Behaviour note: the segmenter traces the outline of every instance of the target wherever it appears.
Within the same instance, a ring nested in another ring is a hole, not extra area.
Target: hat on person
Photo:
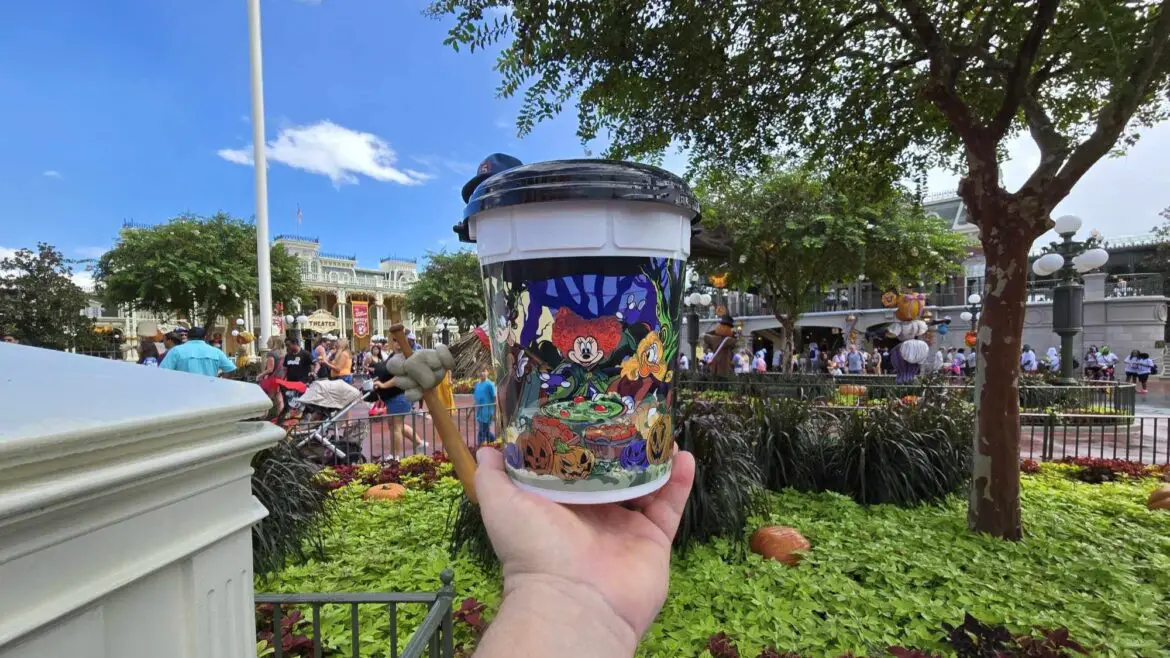
[[[725,313],[719,318],[718,324],[729,326],[734,326],[734,321],[732,317],[729,313]]]
[[[206,332],[205,328],[196,326],[191,328],[187,333],[190,340],[201,340],[205,338]]]
[[[188,333],[188,328],[184,326],[180,325],[173,328],[173,332],[177,334],[184,334]]]
[[[462,189],[463,202],[467,203],[477,187],[485,180],[494,175],[523,164],[518,158],[502,153],[493,153],[485,158],[479,165],[475,176],[465,183]]]

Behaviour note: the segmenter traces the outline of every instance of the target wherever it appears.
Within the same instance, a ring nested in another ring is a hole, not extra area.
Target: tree
[[[760,286],[781,326],[785,353],[793,354],[796,322],[834,284],[853,281],[863,275],[880,287],[896,288],[921,282],[933,282],[958,271],[971,246],[967,238],[954,232],[941,219],[924,217],[921,207],[895,191],[869,198],[855,198],[852,185],[845,188],[805,169],[768,168],[758,174],[711,172],[698,184],[706,224],[727,233],[731,241],[731,258],[715,268],[727,273],[730,285],[740,287]]]
[[[732,0],[661,4],[644,0],[618,3],[571,0],[435,0],[429,12],[457,16],[446,43],[480,48],[503,41],[497,64],[500,96],[525,95],[517,122],[522,134],[575,98],[582,141],[604,134],[612,140],[608,155],[621,157],[660,153],[674,143],[689,149],[695,162],[741,164],[790,150],[836,170],[865,172],[875,180],[903,179],[935,164],[949,164],[962,172],[958,190],[979,233],[987,263],[984,303],[977,343],[976,424],[969,526],[1010,540],[1020,538],[1018,356],[1023,326],[1028,248],[1051,224],[1050,213],[1099,158],[1138,139],[1135,130],[1166,118],[1170,67],[1170,0],[1076,2],[1057,0],[793,0],[783,3],[748,3]],[[1026,130],[1040,148],[1039,164],[1020,189],[1009,193],[998,178],[1005,141]],[[510,12],[487,11],[507,4]]]
[[[483,294],[482,280],[478,258],[475,253],[469,251],[443,252],[427,252],[428,264],[407,293],[406,305],[409,311],[416,315],[435,318],[453,318],[463,329],[481,325],[486,318]]]
[[[117,244],[100,258],[94,271],[98,292],[109,302],[184,317],[208,327],[214,326],[218,317],[230,317],[243,311],[245,300],[257,298],[256,227],[223,212],[207,218],[184,214],[164,224],[123,229]],[[270,252],[273,301],[289,304],[301,295],[299,262],[280,245],[274,245]]]
[[[111,350],[113,345],[95,333],[93,321],[81,313],[89,304],[88,294],[72,280],[73,269],[57,249],[47,243],[38,243],[37,250],[21,249],[11,256],[0,261],[0,334],[11,335],[24,344],[59,350],[73,348],[82,351]]]

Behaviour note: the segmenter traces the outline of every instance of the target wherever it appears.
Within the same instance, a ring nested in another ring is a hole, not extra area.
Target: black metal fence
[[[894,383],[893,377],[877,375],[851,375],[843,376],[756,374],[722,377],[706,374],[687,374],[679,379],[680,396],[719,391],[741,395],[793,398],[823,402],[832,405],[857,406],[922,394],[929,387],[940,389],[973,401],[974,386],[967,383],[953,383],[943,380],[901,385]],[[1136,385],[1110,382],[1098,382],[1075,386],[1024,384],[1020,386],[1020,406],[1023,411],[1036,413],[1099,414],[1113,416],[1133,416],[1136,409]]]
[[[355,453],[359,448],[364,459],[370,461],[445,451],[429,413],[412,409],[410,413],[375,416],[359,416],[355,418],[332,421],[316,420],[301,422],[290,429],[291,439],[298,441],[308,439],[316,433],[322,438],[335,445],[346,443],[343,452]],[[479,406],[463,406],[448,410],[464,442],[474,452],[479,443],[477,416]],[[323,461],[330,461],[324,441],[312,439],[305,444],[305,450],[316,450]],[[491,432],[495,431],[493,422]],[[495,405],[486,405],[493,409]]]
[[[378,650],[376,655],[391,658],[451,658],[454,654],[453,619],[453,570],[447,569],[440,574],[441,586],[439,591],[431,593],[315,593],[299,594],[259,593],[254,596],[257,606],[271,606],[271,625],[257,628],[258,637],[268,639],[270,633],[269,645],[272,649],[271,658],[283,658],[291,653],[286,644],[294,644],[297,631],[287,623],[290,613],[303,614],[302,610],[308,608],[310,616],[312,657],[321,658],[327,650],[330,655],[339,655],[345,650],[339,646],[326,646],[322,634],[322,607],[327,606],[349,606],[350,612],[348,623],[349,653],[353,658],[361,657],[360,645],[361,629],[359,622],[359,606],[385,606],[387,610],[387,625],[378,631],[379,635],[384,632],[386,650]],[[426,605],[427,612],[419,626],[414,631],[403,650],[399,652],[400,629],[398,619],[398,605]]]
[[[1170,417],[1146,416],[1130,416],[1119,421],[1108,416],[1077,414],[1021,414],[1021,458],[1048,461],[1084,457],[1122,460],[1155,465],[1170,465]]]

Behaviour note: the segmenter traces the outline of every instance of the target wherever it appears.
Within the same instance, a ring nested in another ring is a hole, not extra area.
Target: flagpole
[[[252,111],[251,118],[253,134],[256,210],[256,240],[260,314],[260,325],[259,345],[266,346],[272,331],[272,319],[273,307],[271,285],[271,272],[268,221],[267,178],[263,92],[262,56],[260,23],[260,0],[247,0],[248,12]]]

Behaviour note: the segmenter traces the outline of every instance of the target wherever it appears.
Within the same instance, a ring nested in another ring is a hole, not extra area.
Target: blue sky
[[[0,252],[46,240],[73,257],[93,256],[112,244],[123,219],[152,224],[186,211],[207,215],[220,209],[245,218],[254,214],[253,171],[247,163],[251,141],[246,2],[242,0],[161,1],[156,0],[4,2],[0,9],[0,194]],[[270,152],[269,193],[271,232],[319,236],[324,250],[356,254],[368,266],[384,255],[420,256],[428,249],[455,245],[450,227],[461,215],[459,188],[485,154],[503,150],[528,161],[583,155],[571,111],[520,141],[514,133],[515,101],[495,98],[494,53],[457,53],[442,44],[448,22],[423,17],[424,0],[263,0],[263,24],[267,141],[278,146]],[[1142,233],[1157,223],[1157,211],[1170,204],[1169,127],[1152,130],[1127,157],[1100,163],[1057,211],[1077,213],[1108,235]],[[1007,182],[1019,184],[1036,158],[1035,149],[1023,138],[1009,147],[1014,159],[1004,167]],[[929,179],[935,192],[953,186],[954,176],[936,171]],[[679,171],[681,158],[668,158],[667,167]],[[303,209],[304,224],[296,225],[297,204]]]
[[[228,161],[251,153],[251,134],[246,3],[242,0],[203,0],[199,2],[51,0],[37,3],[5,3],[0,10],[0,166],[0,198],[4,203],[0,247],[29,246],[39,240],[51,242],[72,256],[89,256],[112,244],[123,219],[155,224],[184,211],[206,214],[221,210],[246,218],[254,213],[253,168]],[[355,254],[367,265],[388,254],[415,256],[454,242],[451,230],[463,207],[458,191],[483,156],[499,149],[527,161],[582,155],[572,115],[543,126],[521,142],[514,133],[515,102],[495,99],[494,56],[453,51],[442,44],[447,24],[421,15],[425,2],[373,0],[265,0],[262,4],[267,140],[279,147],[269,153],[269,198],[271,233],[298,233],[321,238],[323,250]],[[296,225],[297,204],[303,209],[303,225]]]

